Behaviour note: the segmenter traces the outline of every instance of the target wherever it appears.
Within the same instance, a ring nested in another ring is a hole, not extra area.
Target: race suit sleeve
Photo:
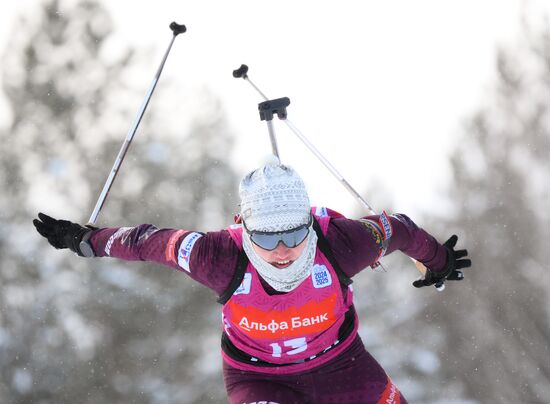
[[[143,224],[135,227],[105,228],[94,230],[89,240],[97,257],[112,257],[130,261],[145,261],[154,262],[187,273],[190,277],[213,290],[219,295],[225,291],[230,283],[237,265],[239,250],[226,230],[215,232],[202,233],[184,230],[168,229],[159,229],[149,224]]]
[[[336,260],[347,275],[351,277],[376,262],[385,247],[384,256],[398,250],[422,263],[436,273],[444,269],[447,258],[447,250],[430,234],[417,226],[408,216],[401,214],[387,216],[391,224],[392,234],[388,241],[383,245],[384,236],[379,215],[368,216],[359,220],[353,220],[345,218],[339,218],[331,219],[326,237]]]

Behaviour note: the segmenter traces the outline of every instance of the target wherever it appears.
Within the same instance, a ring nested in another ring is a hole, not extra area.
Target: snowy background
[[[461,285],[450,285],[444,293],[414,290],[409,283],[418,276],[409,261],[395,254],[385,259],[386,273],[363,272],[356,281],[357,303],[363,323],[361,331],[367,346],[413,403],[547,402],[550,370],[548,213],[550,53],[549,5],[541,1],[475,1],[298,2],[175,2],[25,1],[0,5],[3,98],[0,103],[0,180],[4,191],[0,197],[0,402],[187,402],[225,402],[220,370],[218,308],[212,293],[178,273],[151,265],[77,259],[69,253],[54,251],[35,233],[30,221],[38,211],[85,223],[170,39],[169,22],[185,23],[189,31],[177,38],[156,91],[98,224],[104,226],[132,225],[147,222],[160,226],[207,230],[227,226],[237,206],[236,187],[240,176],[257,165],[270,150],[266,125],[257,118],[259,97],[246,82],[232,78],[231,72],[245,62],[250,68],[249,76],[269,97],[290,97],[289,118],[375,209],[407,213],[442,241],[455,232],[474,258],[474,269]],[[365,212],[282,123],[275,122],[282,159],[302,173],[315,205],[327,205],[353,217]]]

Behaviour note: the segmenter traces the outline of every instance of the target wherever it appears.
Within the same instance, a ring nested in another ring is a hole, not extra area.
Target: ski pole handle
[[[243,64],[239,67],[239,68],[233,71],[233,77],[238,78],[242,78],[246,79],[248,70],[248,66]]]
[[[173,35],[175,36],[181,33],[185,33],[186,32],[186,28],[185,25],[181,24],[177,24],[176,22],[172,22],[169,26],[169,28],[173,31]]]

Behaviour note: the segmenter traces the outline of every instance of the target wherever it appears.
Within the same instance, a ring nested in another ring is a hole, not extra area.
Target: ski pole
[[[289,128],[306,146],[325,166],[340,182],[360,203],[364,207],[372,214],[377,214],[376,212],[368,203],[345,179],[334,167],[296,127],[287,119],[286,116],[282,119]],[[269,101],[268,97],[252,82],[248,76],[248,66],[243,64],[239,68],[233,71],[233,77],[238,78],[242,78],[248,82],[261,96],[264,100]],[[420,262],[411,257],[418,271],[424,276],[426,275],[427,268]],[[440,291],[444,289],[444,283],[435,284],[436,289]]]
[[[186,26],[173,22],[168,26],[172,31],[173,35],[167,49],[157,70],[153,80],[147,92],[144,100],[128,132],[105,183],[87,225],[94,225],[104,204],[121,165],[123,161],[151,98],[161,74],[165,63],[170,52],[173,42],[178,34],[186,32]]]
[[[375,210],[368,203],[346,180],[334,167],[298,129],[285,117],[283,120],[290,129],[306,146],[325,166],[340,182],[371,214],[376,214]],[[233,71],[233,76],[236,78],[242,78],[249,82],[254,89],[261,95],[264,100],[268,101],[267,97],[250,79],[247,74],[249,66],[242,64],[239,69]]]
[[[286,97],[277,99],[267,100],[258,104],[258,108],[260,113],[260,119],[267,122],[273,153],[277,158],[279,163],[281,163],[272,122],[274,114],[276,114],[280,120],[286,121],[287,115],[286,107],[290,104],[290,100]],[[383,269],[385,269],[381,262],[378,261],[370,266],[374,269],[379,266]]]

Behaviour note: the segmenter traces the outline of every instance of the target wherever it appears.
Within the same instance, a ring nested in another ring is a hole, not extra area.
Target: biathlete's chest
[[[253,267],[249,265],[242,282],[224,308],[224,319],[242,333],[256,339],[290,338],[320,333],[329,328],[335,323],[345,310],[341,287],[334,270],[323,259],[316,259],[311,275],[303,281],[299,287],[288,293],[270,296],[264,289],[260,281],[259,276]]]

